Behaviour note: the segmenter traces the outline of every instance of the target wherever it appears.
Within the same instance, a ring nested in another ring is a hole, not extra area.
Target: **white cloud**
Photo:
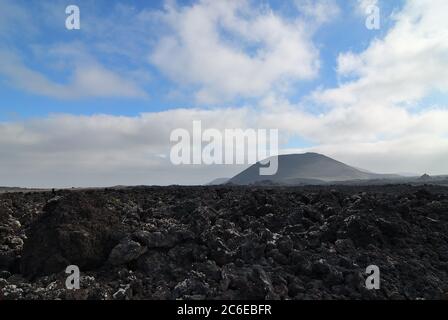
[[[310,35],[301,21],[284,19],[269,9],[252,7],[247,1],[217,1],[203,0],[189,7],[178,7],[168,4],[160,19],[171,31],[162,36],[150,57],[150,61],[174,81],[198,87],[197,98],[202,102],[216,102],[238,97],[258,97],[271,90],[282,89],[293,81],[310,79],[316,76],[319,68],[318,52],[310,40]]]
[[[313,21],[318,24],[325,23],[330,21],[340,14],[340,9],[336,1],[337,0],[296,0],[295,3],[299,11],[304,15]]]
[[[448,9],[448,2],[443,0],[428,1],[424,0],[407,1],[402,11],[394,15],[395,24],[383,39],[378,39],[372,42],[366,50],[360,53],[347,52],[340,54],[338,61],[338,71],[341,76],[352,75],[357,79],[344,82],[339,87],[314,93],[317,100],[333,106],[344,106],[356,104],[361,108],[365,105],[393,105],[401,103],[414,103],[435,91],[448,92],[448,30],[448,21],[445,14]]]
[[[64,99],[92,97],[132,97],[143,98],[147,96],[144,90],[134,81],[105,68],[95,61],[91,61],[87,64],[79,63],[69,66],[69,72],[72,71],[68,83],[52,81],[43,74],[26,66],[17,56],[0,48],[0,77],[5,78],[8,84],[29,92],[40,95]]]

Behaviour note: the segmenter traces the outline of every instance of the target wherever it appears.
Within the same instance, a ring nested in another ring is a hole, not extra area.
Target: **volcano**
[[[324,184],[332,182],[340,182],[366,180],[397,178],[399,175],[379,174],[370,172],[353,167],[321,154],[315,153],[306,153],[302,154],[291,154],[278,156],[278,170],[276,174],[272,175],[260,175],[260,169],[263,165],[258,162],[240,173],[229,180],[229,183],[240,185],[244,185],[262,183],[268,183],[292,185],[307,184]]]

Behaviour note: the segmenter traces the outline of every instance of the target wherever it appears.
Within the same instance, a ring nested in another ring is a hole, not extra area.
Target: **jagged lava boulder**
[[[106,261],[112,249],[120,240],[129,228],[121,223],[119,211],[109,209],[106,199],[92,196],[87,193],[72,193],[62,197],[56,197],[48,202],[41,217],[31,224],[28,234],[28,239],[24,246],[21,262],[21,270],[24,275],[31,277],[59,272],[63,270],[69,265],[73,264],[79,266],[82,270],[86,270],[99,267]]]

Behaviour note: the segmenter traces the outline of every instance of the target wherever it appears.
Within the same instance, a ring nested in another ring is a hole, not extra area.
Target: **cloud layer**
[[[312,151],[320,152],[353,165],[379,172],[407,172],[440,174],[448,172],[448,165],[445,160],[448,156],[448,130],[446,126],[448,114],[445,110],[434,110],[413,115],[399,108],[392,113],[370,114],[371,122],[365,114],[330,114],[326,116],[313,115],[281,101],[266,101],[264,112],[251,108],[204,110],[198,109],[179,109],[130,117],[104,115],[88,116],[59,115],[44,119],[31,120],[20,123],[0,123],[0,173],[2,184],[32,186],[75,186],[131,184],[199,184],[206,183],[218,177],[229,177],[242,170],[245,166],[173,166],[169,159],[171,131],[177,128],[184,128],[191,131],[193,120],[202,120],[203,127],[221,130],[228,128],[279,128],[282,145],[282,153]],[[315,143],[315,147],[295,149],[287,148],[286,141],[293,135],[299,135]],[[385,140],[374,136],[394,129],[401,132]],[[276,111],[269,107],[269,103],[275,103]],[[395,123],[402,124],[397,129]]]

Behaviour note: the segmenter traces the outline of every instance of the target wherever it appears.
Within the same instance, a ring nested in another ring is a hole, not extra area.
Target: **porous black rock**
[[[31,224],[27,234],[28,238],[23,249],[21,261],[21,271],[25,276],[32,277],[61,272],[69,265],[75,265],[84,270],[96,269],[105,263],[112,249],[125,234],[129,227],[121,222],[122,213],[110,209],[107,204],[108,199],[99,197],[92,193],[73,192],[66,196],[49,201],[43,209],[43,214]]]
[[[146,247],[135,241],[125,238],[118,245],[114,247],[110,253],[108,260],[109,264],[116,266],[129,263],[136,260],[147,251]]]
[[[229,186],[187,187],[155,187],[115,188],[69,191],[0,194],[0,299],[442,299],[448,297],[448,188],[437,186],[388,185],[384,186],[245,187]],[[65,267],[76,264],[81,270],[81,290],[69,293],[65,287]],[[366,290],[366,267],[376,264],[381,269],[381,289]]]

